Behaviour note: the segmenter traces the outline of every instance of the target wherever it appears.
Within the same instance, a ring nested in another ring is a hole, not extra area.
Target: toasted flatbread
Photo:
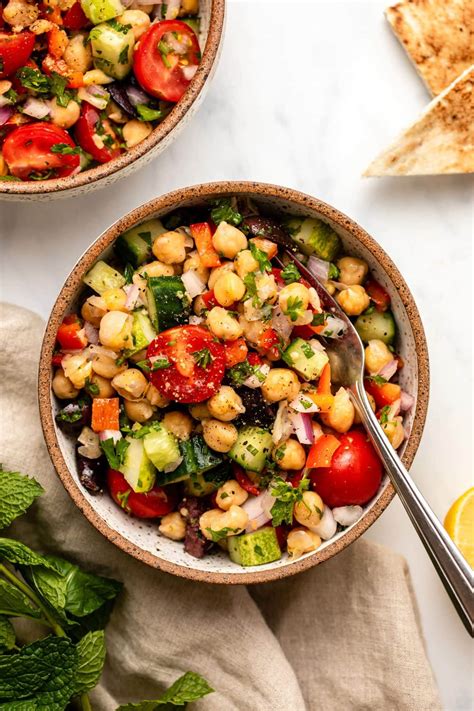
[[[416,122],[403,132],[393,144],[373,161],[363,175],[368,176],[397,175],[420,175],[462,173],[474,173],[474,64],[463,73],[437,97],[431,101]]]
[[[432,94],[436,96],[455,80],[463,71],[474,63],[474,0],[404,0],[386,10],[386,16],[396,35],[404,47],[421,77]]]

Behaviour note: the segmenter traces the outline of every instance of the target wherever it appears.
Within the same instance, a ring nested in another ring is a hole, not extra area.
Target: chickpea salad
[[[362,507],[376,495],[382,481],[382,464],[361,426],[347,390],[331,385],[331,368],[325,345],[344,334],[345,322],[322,310],[318,295],[284,252],[290,246],[353,320],[365,346],[367,396],[393,448],[399,448],[406,436],[402,418],[415,401],[395,380],[404,363],[394,350],[396,327],[387,292],[373,279],[364,260],[344,254],[340,237],[323,220],[295,217],[281,219],[261,215],[251,201],[225,198],[204,207],[186,209],[135,226],[116,239],[110,259],[97,261],[83,279],[85,286],[80,312],[66,315],[58,331],[52,387],[60,406],[55,419],[60,428],[75,438],[79,480],[92,495],[107,490],[118,506],[131,516],[156,520],[160,535],[183,543],[188,554],[200,558],[214,550],[225,549],[234,563],[247,567],[278,561],[285,550],[292,559],[311,551],[362,516]]]
[[[8,0],[0,14],[0,180],[21,181],[44,180],[74,175],[91,167],[109,162],[147,138],[155,126],[163,120],[185,92],[198,68],[201,57],[199,43],[199,0],[150,0],[149,5],[137,0]]]

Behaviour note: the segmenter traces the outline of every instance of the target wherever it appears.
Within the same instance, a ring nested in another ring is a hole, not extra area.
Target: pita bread
[[[474,0],[404,0],[396,5],[386,10],[386,16],[395,33],[407,52],[421,77],[432,94],[436,96],[450,84],[467,68],[474,63]]]
[[[363,175],[368,176],[397,175],[420,175],[462,173],[474,173],[474,65],[462,73],[452,84],[429,104],[416,122],[401,134],[397,140],[374,160]]]

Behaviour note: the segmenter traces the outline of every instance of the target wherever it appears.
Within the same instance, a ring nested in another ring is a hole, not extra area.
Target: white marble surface
[[[46,317],[66,274],[89,243],[118,216],[156,195],[184,185],[219,179],[256,179],[295,187],[330,202],[362,224],[393,257],[412,289],[423,317],[430,349],[432,374],[430,411],[424,437],[412,473],[437,514],[442,517],[453,500],[472,483],[472,450],[470,402],[467,393],[472,376],[470,327],[464,304],[471,299],[472,180],[467,176],[370,180],[360,178],[361,172],[375,154],[418,114],[428,99],[427,93],[383,19],[384,0],[299,1],[229,0],[226,40],[221,63],[202,110],[170,150],[129,180],[86,197],[43,204],[0,204],[2,243],[2,298],[30,308]],[[408,559],[419,602],[430,657],[447,711],[472,709],[471,645],[398,501],[394,502],[367,535],[371,539],[392,547]]]

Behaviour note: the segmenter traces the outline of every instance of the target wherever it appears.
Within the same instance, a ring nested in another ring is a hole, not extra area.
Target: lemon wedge
[[[474,487],[469,489],[453,503],[445,518],[444,525],[447,532],[464,556],[471,567],[474,568]]]

